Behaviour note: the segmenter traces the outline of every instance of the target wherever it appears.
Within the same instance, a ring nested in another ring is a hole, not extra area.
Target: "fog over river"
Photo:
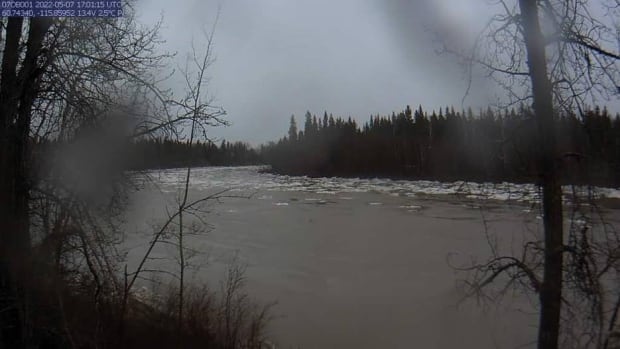
[[[192,170],[190,200],[228,189],[223,198],[206,204],[204,219],[211,227],[208,231],[189,240],[192,248],[205,252],[193,256],[192,263],[203,266],[192,274],[196,281],[208,281],[216,289],[226,267],[234,259],[246,266],[246,288],[251,297],[262,303],[277,302],[271,311],[270,333],[281,348],[533,348],[536,334],[537,315],[534,310],[535,300],[518,293],[506,293],[502,303],[477,304],[476,299],[463,300],[462,281],[468,274],[456,272],[452,265],[463,266],[486,259],[490,252],[487,236],[495,237],[505,252],[516,251],[524,239],[533,239],[540,235],[540,217],[536,202],[538,193],[531,185],[418,182],[366,179],[288,177],[261,173],[257,167],[201,168]],[[133,234],[126,238],[130,264],[134,264],[144,249],[153,225],[166,217],[166,210],[174,211],[186,170],[178,169],[151,173],[152,180],[133,196],[128,224]],[[615,225],[620,219],[620,210],[605,207],[604,212]],[[156,248],[156,257],[174,256],[172,248]],[[159,260],[157,267],[175,269],[174,260]],[[618,190],[600,189],[599,193],[608,197],[620,197]]]

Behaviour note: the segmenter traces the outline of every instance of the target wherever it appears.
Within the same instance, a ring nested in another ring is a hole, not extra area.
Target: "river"
[[[534,298],[520,293],[507,293],[501,302],[481,302],[466,297],[462,285],[469,275],[455,270],[454,266],[468,266],[474,261],[483,261],[490,253],[489,236],[507,253],[518,250],[523,241],[540,236],[540,216],[535,204],[538,194],[534,187],[526,185],[419,182],[366,179],[288,177],[261,173],[258,167],[202,168],[192,170],[190,200],[197,199],[226,189],[219,200],[211,200],[203,209],[208,230],[190,240],[193,248],[203,252],[193,257],[201,267],[192,275],[198,280],[216,283],[232,259],[246,266],[246,289],[257,302],[265,303],[276,302],[268,331],[280,348],[527,348],[535,346],[537,316]],[[145,233],[128,237],[130,264],[143,252],[147,234],[168,209],[173,210],[183,182],[184,170],[166,170],[151,173],[152,180],[132,197],[130,226],[132,231]],[[600,189],[607,197],[620,197],[618,190]],[[607,213],[618,222],[620,211],[609,209]],[[162,249],[156,252],[162,257],[174,251]]]

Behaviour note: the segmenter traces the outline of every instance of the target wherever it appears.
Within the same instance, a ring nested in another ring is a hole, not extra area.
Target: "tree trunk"
[[[24,18],[10,17],[6,28],[0,85],[0,298],[0,306],[6,310],[1,313],[0,321],[3,325],[0,329],[0,343],[9,347],[20,347],[23,342],[24,333],[19,309],[16,298],[19,293],[15,279],[15,266],[16,262],[13,256],[16,239],[16,230],[14,218],[15,208],[15,189],[14,185],[15,171],[13,166],[14,154],[14,146],[12,142],[13,125],[17,109],[16,94],[17,69],[19,57],[19,46]]]
[[[29,289],[26,281],[33,278],[29,271],[30,260],[29,201],[30,184],[29,167],[30,158],[29,151],[29,135],[31,119],[31,109],[34,102],[42,70],[38,64],[44,37],[52,23],[49,19],[33,18],[29,23],[25,56],[20,63],[19,45],[22,38],[23,18],[11,17],[8,21],[2,66],[0,86],[0,295],[9,311],[5,312],[0,319],[3,325],[0,334],[0,343],[15,348],[26,347],[28,340],[28,299]]]
[[[527,55],[534,102],[533,106],[536,118],[540,150],[539,167],[541,174],[543,196],[542,200],[543,208],[544,238],[545,245],[544,252],[544,275],[540,293],[540,301],[541,307],[538,340],[538,349],[558,349],[562,289],[563,257],[562,253],[563,241],[563,219],[561,186],[558,179],[558,170],[556,164],[556,146],[555,133],[553,129],[553,106],[551,85],[547,71],[544,38],[540,27],[537,4],[537,0],[519,0],[524,37],[527,50]]]

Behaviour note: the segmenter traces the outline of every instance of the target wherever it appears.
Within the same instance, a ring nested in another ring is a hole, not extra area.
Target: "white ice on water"
[[[483,199],[503,201],[532,202],[538,202],[540,195],[539,188],[533,184],[497,183],[478,183],[461,181],[447,182],[420,180],[395,180],[379,178],[369,178],[315,177],[278,175],[262,172],[266,168],[258,166],[248,166],[244,167],[208,167],[192,169],[190,182],[192,187],[196,189],[211,189],[218,188],[236,191],[296,191],[332,195],[345,193],[370,192],[392,195],[414,197],[422,195],[454,195],[474,199]],[[184,184],[186,169],[167,169],[150,172],[164,191],[174,191]],[[574,193],[581,196],[593,195],[598,198],[602,197],[620,199],[620,188],[584,187],[565,186],[563,190],[566,198]]]

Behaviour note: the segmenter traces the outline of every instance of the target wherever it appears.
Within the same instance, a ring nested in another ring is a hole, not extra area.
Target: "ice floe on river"
[[[444,182],[421,180],[397,180],[378,178],[369,178],[315,177],[278,175],[261,172],[265,167],[253,166],[245,167],[208,167],[192,169],[190,183],[193,189],[229,189],[233,191],[294,191],[328,195],[362,192],[371,192],[397,196],[418,197],[428,195],[454,195],[471,199],[486,199],[504,201],[535,202],[539,200],[540,194],[539,188],[532,184],[498,183],[479,183],[459,181],[453,182]],[[152,178],[165,191],[175,191],[184,184],[186,169],[168,169],[150,172]],[[584,187],[565,186],[563,189],[566,199],[574,194],[581,196],[592,195],[597,198],[603,197],[620,199],[620,189],[616,188]],[[258,198],[268,198],[267,194]]]

